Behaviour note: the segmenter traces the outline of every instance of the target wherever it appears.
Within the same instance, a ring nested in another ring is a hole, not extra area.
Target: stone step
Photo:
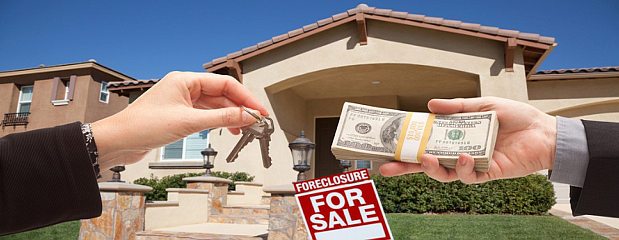
[[[268,218],[269,212],[270,205],[239,205],[237,206],[225,206],[222,210],[222,215],[241,215],[250,216],[250,215],[267,216]]]
[[[269,215],[212,215],[210,216],[209,217],[208,222],[213,223],[223,223],[244,224],[268,224],[269,222]]]
[[[157,229],[146,231],[136,233],[136,240],[186,240],[188,239],[197,240],[258,240],[267,239],[268,233],[268,225],[264,224],[237,224],[215,223],[204,223],[202,224],[197,224],[180,226],[176,227]]]

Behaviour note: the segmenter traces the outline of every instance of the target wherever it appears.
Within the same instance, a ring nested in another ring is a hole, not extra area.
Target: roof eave
[[[535,81],[556,80],[562,80],[579,79],[583,79],[606,78],[615,78],[619,77],[619,72],[592,72],[590,73],[568,73],[546,74],[534,74],[527,79],[530,81]]]
[[[131,77],[110,68],[95,62],[82,62],[80,63],[74,63],[66,64],[44,67],[31,68],[14,70],[5,71],[0,73],[0,78],[7,77],[19,76],[33,74],[37,74],[51,72],[60,71],[73,70],[87,68],[92,68],[107,74],[123,80],[123,81],[136,80]]]
[[[526,77],[526,79],[530,79],[530,78],[537,70],[541,64],[547,57],[554,48],[559,44],[556,43],[554,43],[548,47],[544,52],[541,57],[537,60],[535,64],[527,74]]]
[[[361,15],[365,18],[375,20],[398,23],[413,26],[460,34],[498,41],[506,42],[510,39],[515,39],[517,44],[529,48],[534,48],[542,50],[546,56],[556,46],[554,38],[541,36],[537,34],[527,33],[523,33],[513,30],[500,29],[496,27],[482,26],[478,24],[463,23],[459,21],[447,20],[402,12],[396,12],[386,9],[379,9],[362,4],[358,7],[317,22],[275,37],[244,49],[213,60],[202,65],[207,72],[213,72],[227,68],[229,60],[237,63],[287,44],[354,20],[357,16]],[[541,56],[534,64],[535,69],[538,67],[545,56]],[[528,71],[527,77],[531,75],[535,71]],[[309,30],[305,31],[308,26]]]

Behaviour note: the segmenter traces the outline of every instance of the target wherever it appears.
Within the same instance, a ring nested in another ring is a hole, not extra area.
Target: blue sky
[[[52,65],[96,59],[100,63],[139,79],[159,78],[171,70],[202,71],[201,64],[291,30],[354,7],[361,2],[372,6],[487,25],[556,37],[559,45],[550,55],[540,69],[551,69],[619,65],[619,0],[562,1],[525,0],[519,1],[305,1],[254,1],[244,0],[210,1],[187,0],[181,1],[138,0],[61,1],[0,0],[0,70],[34,67],[40,64]]]

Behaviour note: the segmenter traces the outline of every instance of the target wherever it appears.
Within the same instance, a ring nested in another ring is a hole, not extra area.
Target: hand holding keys
[[[269,150],[270,136],[274,131],[274,127],[272,118],[264,117],[260,116],[250,111],[246,108],[242,107],[244,111],[256,118],[257,122],[249,126],[241,128],[242,136],[238,143],[235,146],[227,158],[227,162],[234,162],[237,157],[239,153],[243,148],[245,146],[256,138],[259,139],[260,145],[263,164],[264,168],[268,168],[272,165],[271,159],[269,155]]]

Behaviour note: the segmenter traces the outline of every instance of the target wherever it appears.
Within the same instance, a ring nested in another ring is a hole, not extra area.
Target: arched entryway
[[[297,137],[300,131],[304,130],[307,136],[317,144],[315,156],[309,176],[314,177],[324,176],[340,172],[339,164],[330,152],[331,141],[337,126],[337,121],[341,111],[342,104],[347,101],[408,111],[427,112],[427,101],[434,98],[476,97],[480,95],[479,79],[478,75],[450,69],[428,66],[408,64],[397,64],[383,63],[346,66],[322,70],[290,78],[275,84],[266,88],[270,103],[281,127],[290,141]],[[373,162],[369,165],[374,173],[378,169],[380,162]],[[366,161],[361,166],[368,167]]]

